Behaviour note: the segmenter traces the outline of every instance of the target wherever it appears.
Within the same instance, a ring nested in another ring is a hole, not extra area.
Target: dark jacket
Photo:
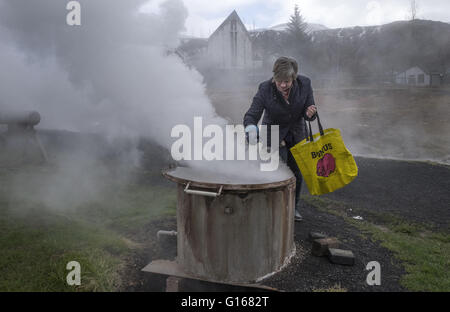
[[[257,125],[264,111],[264,115],[262,125],[279,125],[280,139],[280,143],[284,140],[289,148],[295,145],[306,137],[305,120],[310,121],[316,120],[316,114],[310,120],[306,115],[306,108],[315,104],[310,79],[304,76],[299,75],[293,83],[288,100],[290,104],[287,104],[282,95],[277,89],[275,83],[270,79],[260,84],[257,93],[254,97],[251,106],[244,117],[244,127],[251,125]],[[268,137],[270,141],[270,131]]]

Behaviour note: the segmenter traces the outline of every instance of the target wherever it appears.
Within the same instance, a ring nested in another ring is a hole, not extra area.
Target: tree
[[[301,63],[305,65],[310,63],[306,60],[309,59],[311,46],[311,40],[310,36],[306,33],[307,24],[301,14],[298,5],[295,5],[294,14],[290,16],[290,20],[287,25],[287,31],[285,35],[284,46],[286,53],[294,57]],[[306,66],[302,66],[304,70]]]
[[[300,11],[298,6],[296,3],[294,10],[294,14],[290,16],[290,20],[287,26],[288,28],[288,33],[293,36],[300,40],[305,40],[303,39],[308,38],[308,36],[306,32],[307,28],[307,24],[304,20],[304,19],[300,13]]]

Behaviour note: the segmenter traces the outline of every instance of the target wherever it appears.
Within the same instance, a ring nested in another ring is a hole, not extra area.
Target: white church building
[[[253,60],[252,43],[248,32],[245,26],[236,12],[234,10],[217,29],[211,35],[208,40],[208,47],[207,54],[209,62],[213,66],[222,69],[248,69],[253,68]]]

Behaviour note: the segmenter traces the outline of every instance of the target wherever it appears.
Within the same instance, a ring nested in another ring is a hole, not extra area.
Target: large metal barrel
[[[295,177],[290,173],[286,176],[261,183],[253,183],[224,180],[219,177],[199,173],[192,169],[181,167],[164,172],[165,176],[178,184],[177,213],[177,263],[187,273],[195,277],[209,280],[225,282],[253,282],[269,274],[280,270],[294,252],[294,223]]]

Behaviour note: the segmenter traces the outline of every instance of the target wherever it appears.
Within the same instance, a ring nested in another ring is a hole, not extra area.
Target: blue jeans
[[[296,178],[295,200],[295,206],[297,211],[299,211],[300,199],[301,188],[302,182],[302,176],[297,164],[294,158],[289,150],[286,146],[280,146],[279,151],[280,159],[287,164],[287,165],[291,170],[294,174]]]

